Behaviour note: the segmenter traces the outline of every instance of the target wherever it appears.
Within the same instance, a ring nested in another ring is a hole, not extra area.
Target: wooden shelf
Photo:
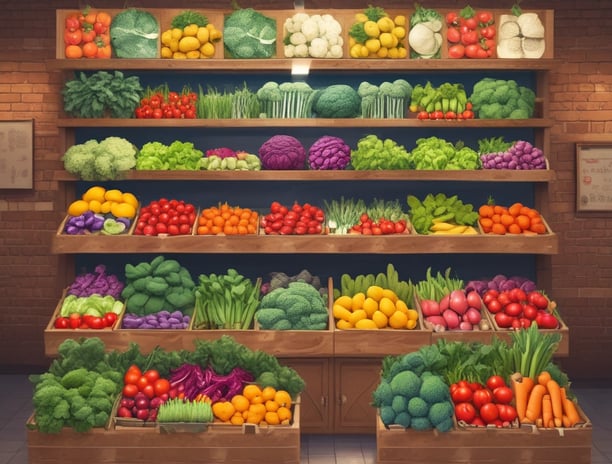
[[[443,182],[454,181],[477,182],[509,182],[546,183],[556,180],[556,173],[552,170],[412,170],[395,170],[365,171],[345,170],[341,171],[331,170],[307,170],[255,171],[142,171],[132,170],[122,176],[120,180],[176,181],[309,181],[387,181],[439,181]],[[53,180],[76,182],[78,178],[63,170],[53,172]]]
[[[100,253],[107,254],[111,249],[113,253],[187,253],[305,254],[430,254],[434,253],[521,254],[554,255],[558,253],[558,236],[552,233],[547,235],[531,236],[459,235],[450,237],[446,235],[391,235],[374,237],[357,235],[277,236],[166,236],[162,237],[138,236],[108,236],[94,235],[80,236],[56,234],[52,239],[51,252],[57,254]]]
[[[55,59],[46,61],[47,70],[130,70],[153,71],[226,72],[246,71],[260,73],[274,71],[290,71],[297,68],[318,71],[354,72],[429,71],[441,72],[472,71],[506,71],[510,69],[520,71],[550,71],[560,64],[560,60],[550,59],[461,59],[436,59],[428,60],[406,59],[397,60],[385,59],[288,59],[282,58],[260,59],[226,59],[188,60],[156,59],[122,59],[114,58],[94,60]]]
[[[553,126],[554,120],[546,118],[516,119],[481,119],[459,120],[420,120],[416,118],[393,119],[329,118],[251,119],[147,119],[95,118],[87,119],[77,118],[61,118],[56,120],[56,126],[66,128],[110,127],[133,128],[208,128],[212,129],[261,128],[293,127],[302,128],[326,128],[333,127],[341,129],[352,128],[386,128],[391,127],[424,129],[432,127],[448,129],[461,128],[548,128]]]

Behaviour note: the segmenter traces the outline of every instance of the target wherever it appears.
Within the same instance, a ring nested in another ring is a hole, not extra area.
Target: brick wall
[[[550,0],[537,2],[537,9],[555,9],[555,54],[560,64],[551,77],[551,116],[558,121],[552,131],[552,152],[548,154],[558,179],[550,186],[549,224],[560,236],[560,254],[552,258],[552,294],[557,301],[571,332],[571,356],[562,363],[573,379],[612,379],[612,359],[599,353],[612,351],[612,318],[609,314],[612,298],[612,235],[608,232],[612,224],[612,217],[577,217],[575,211],[575,143],[579,141],[603,141],[612,139],[612,48],[606,32],[611,20],[612,11],[603,0]],[[35,119],[35,189],[31,191],[0,191],[0,361],[2,370],[27,370],[47,363],[43,353],[43,330],[57,301],[64,280],[57,276],[63,259],[49,254],[50,239],[63,215],[64,205],[60,189],[52,177],[53,170],[58,168],[59,133],[53,122],[61,106],[59,95],[62,83],[60,74],[46,72],[44,60],[55,57],[55,8],[77,8],[87,2],[69,1],[29,1],[27,5],[1,0],[3,14],[0,20],[0,120]],[[131,1],[130,6],[191,8],[224,7],[217,1]],[[306,8],[360,8],[372,2],[306,0]],[[240,1],[240,5],[258,8],[292,8],[293,1]],[[443,8],[462,7],[466,2],[433,0],[426,6]],[[101,0],[95,3],[98,8],[122,8],[125,2]],[[380,1],[375,4],[390,8],[406,8],[406,1]]]

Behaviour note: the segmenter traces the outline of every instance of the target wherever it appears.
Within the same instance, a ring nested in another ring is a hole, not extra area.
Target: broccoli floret
[[[408,401],[405,396],[399,395],[395,395],[393,398],[391,405],[394,411],[398,414],[402,412],[407,410]]]
[[[88,404],[96,411],[112,411],[113,404],[108,397],[100,397],[92,396],[87,399]]]
[[[255,317],[262,329],[271,329],[278,321],[286,320],[286,314],[284,310],[279,308],[259,308],[255,314]]]
[[[395,418],[396,414],[392,407],[385,405],[387,406],[382,406],[380,409],[380,416],[381,420],[385,426],[387,426],[395,423]]]
[[[432,425],[428,418],[426,417],[412,417],[411,422],[411,428],[415,430],[422,431],[428,430],[432,429]]]
[[[421,417],[427,417],[429,410],[429,404],[423,399],[417,396],[410,399],[407,404],[407,410],[410,415],[414,418]]]
[[[62,377],[61,382],[62,386],[67,389],[73,388],[77,388],[84,384],[88,381],[89,371],[84,368],[80,368],[68,372]]]
[[[53,409],[52,415],[54,419],[61,419],[66,420],[70,418],[70,405],[65,399],[61,399],[57,405]]]
[[[402,411],[395,416],[394,423],[401,426],[405,428],[409,428],[411,425],[412,419],[410,415],[407,411]]]
[[[470,98],[475,114],[480,118],[497,119],[508,118],[519,119],[532,117],[535,106],[535,94],[533,90],[527,87],[519,86],[516,81],[490,78],[483,78],[474,85],[472,94]]]
[[[454,412],[453,404],[449,401],[443,401],[432,404],[429,410],[428,417],[432,425],[437,428],[441,424],[442,424],[450,418],[452,422],[452,419]]]
[[[440,376],[432,374],[422,379],[422,383],[419,392],[419,396],[429,403],[436,403],[448,400],[450,398],[449,387]]]
[[[104,427],[107,423],[110,417],[109,413],[101,410],[95,413],[93,427]]]
[[[422,374],[424,367],[424,362],[422,357],[419,352],[413,352],[406,354],[392,365],[389,371],[391,378],[401,371],[409,370],[413,372],[418,376]]]
[[[356,90],[350,86],[345,84],[334,84],[322,89],[317,90],[313,95],[312,108],[317,117],[326,118],[354,118],[360,116],[361,112],[361,98]]]
[[[278,389],[278,380],[273,372],[269,371],[263,371],[256,380],[256,383],[262,387],[271,386]]]
[[[392,404],[393,396],[393,392],[389,383],[385,379],[381,379],[381,381],[377,387],[374,391],[372,395],[373,399],[373,405],[377,407],[382,407],[384,404],[389,406]]]
[[[95,380],[90,396],[105,396],[113,395],[117,393],[119,388],[119,384],[108,378],[102,376],[98,376]]]
[[[454,426],[453,418],[451,417],[450,417],[437,424],[435,427],[439,432],[448,432],[452,430]]]
[[[394,376],[390,383],[391,390],[394,395],[402,395],[409,399],[410,399],[418,395],[421,385],[421,380],[414,372],[406,370],[401,372]]]

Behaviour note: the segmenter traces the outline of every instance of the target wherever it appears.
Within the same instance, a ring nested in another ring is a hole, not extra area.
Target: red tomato
[[[143,375],[147,380],[149,384],[154,384],[154,382],[160,378],[160,376],[159,372],[155,369],[150,369],[145,372],[144,373]]]
[[[460,59],[458,58],[463,58],[465,55],[465,48],[462,44],[457,44],[450,47],[449,48],[448,52],[449,58]]]
[[[470,423],[470,425],[482,427],[486,426],[485,422],[479,417],[477,415]]]
[[[447,40],[451,43],[456,43],[460,42],[461,38],[461,35],[458,29],[454,27],[449,27],[447,31]]]
[[[526,319],[533,320],[537,317],[538,311],[538,309],[532,304],[526,303],[523,307],[523,315]]]
[[[518,329],[522,328],[521,322],[518,318],[512,317],[511,320],[510,328],[514,329]]]
[[[480,24],[487,24],[493,21],[493,16],[492,12],[488,11],[481,11],[476,13],[476,17]]]
[[[456,404],[463,402],[468,402],[472,400],[473,394],[472,390],[467,386],[457,386],[451,393],[452,401]]]
[[[446,14],[445,20],[447,25],[452,25],[457,23],[458,19],[458,13],[453,11]]]
[[[473,393],[472,402],[477,409],[480,409],[484,405],[493,401],[493,395],[490,390],[485,388],[481,388]]]
[[[167,379],[161,378],[156,380],[154,384],[154,388],[156,396],[160,396],[164,394],[167,394],[170,390],[170,383]]]
[[[140,391],[147,385],[149,384],[148,378],[143,375],[137,380],[136,384]]]
[[[54,323],[54,327],[57,329],[65,329],[69,328],[69,319],[65,317],[57,317]]]
[[[486,303],[487,308],[491,313],[495,314],[499,313],[502,309],[502,305],[501,304],[497,299],[494,299]]]
[[[465,56],[469,58],[477,58],[478,52],[478,50],[482,48],[473,43],[468,45],[465,48]]]
[[[483,421],[488,424],[492,423],[499,418],[499,412],[497,407],[494,403],[490,402],[486,403],[479,408],[479,414]]]
[[[116,321],[117,319],[117,314],[112,312],[109,312],[104,315],[104,321],[106,326],[108,327],[112,327]]]
[[[513,392],[511,388],[507,386],[499,386],[493,390],[493,396],[496,402],[503,404],[508,404],[512,401],[513,397]]]
[[[67,30],[65,30],[64,35],[64,41],[66,45],[78,45],[81,43],[82,39],[82,31],[79,29],[77,29],[73,31]]]
[[[105,326],[104,319],[101,317],[92,317],[87,323],[91,329],[103,329]]]
[[[521,304],[516,302],[513,302],[509,304],[504,308],[504,311],[508,316],[517,317],[521,315],[523,310],[523,308]]]
[[[538,291],[531,291],[527,296],[527,301],[535,306],[539,309],[546,309],[548,306],[548,299]]]
[[[461,36],[461,43],[466,46],[478,43],[478,34],[476,31],[472,30],[460,35]]]
[[[513,405],[507,404],[498,404],[497,406],[498,410],[499,418],[503,421],[511,422],[515,420],[517,416],[517,412]]]
[[[488,388],[492,391],[493,391],[497,388],[501,387],[506,386],[506,383],[504,379],[499,375],[492,375],[487,379],[486,384]]]
[[[155,224],[155,228],[156,234],[163,234],[167,233],[168,229],[166,224],[159,222]]]
[[[155,392],[154,385],[150,384],[149,384],[144,387],[143,387],[141,391],[150,399],[152,399],[154,396],[155,398]]]
[[[191,232],[191,226],[188,224],[180,224],[179,229],[179,233],[183,235],[189,235]],[[173,226],[168,226],[171,227]]]
[[[499,294],[497,300],[502,304],[500,305],[505,306],[511,302],[508,292],[504,291]]]
[[[469,18],[466,18],[464,22],[465,26],[466,26],[470,29],[475,30],[478,26],[478,22],[477,18],[473,17]]]
[[[496,34],[496,30],[494,26],[489,26],[482,28],[480,32],[481,36],[487,39],[492,39],[494,38]]]
[[[536,318],[535,321],[539,328],[546,329],[555,329],[558,327],[559,323],[557,319],[554,315],[543,310],[542,309]]]
[[[71,31],[73,31],[80,28],[80,22],[77,16],[75,15],[71,15],[66,18],[65,23],[65,28]]]
[[[73,329],[78,329],[81,325],[82,321],[81,317],[79,313],[71,313],[69,317],[69,327]]]
[[[134,384],[125,384],[122,391],[124,397],[132,398],[134,397],[138,394],[139,390],[138,386]]]
[[[515,288],[511,290],[510,291],[510,299],[514,302],[523,302],[527,301],[527,296],[525,292],[521,289],[519,288]]]
[[[455,405],[455,415],[458,421],[464,421],[470,423],[476,416],[476,410],[472,404],[467,402],[463,402]]]

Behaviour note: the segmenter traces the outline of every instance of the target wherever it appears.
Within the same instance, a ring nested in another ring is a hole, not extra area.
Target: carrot
[[[542,398],[547,393],[547,389],[544,385],[536,384],[532,389],[527,403],[527,407],[525,413],[525,418],[533,423],[541,416],[542,412]]]
[[[547,384],[552,378],[549,372],[547,371],[542,371],[538,376],[537,380],[539,384],[546,386]]]
[[[561,398],[561,392],[559,384],[554,380],[551,379],[547,382],[546,387],[550,396],[551,400],[554,419],[554,423],[556,427],[562,427],[563,405]]]
[[[582,421],[579,413],[575,403],[569,398],[565,398],[563,402],[564,410],[566,417],[567,415],[569,426],[572,427],[578,423]]]
[[[529,395],[534,385],[534,382],[532,378],[522,376],[519,374],[515,374],[511,376],[511,384],[514,394],[517,413],[520,422],[524,422]]]
[[[554,421],[553,417],[552,404],[550,394],[544,394],[542,398],[542,419],[543,427],[548,428],[554,427]]]

